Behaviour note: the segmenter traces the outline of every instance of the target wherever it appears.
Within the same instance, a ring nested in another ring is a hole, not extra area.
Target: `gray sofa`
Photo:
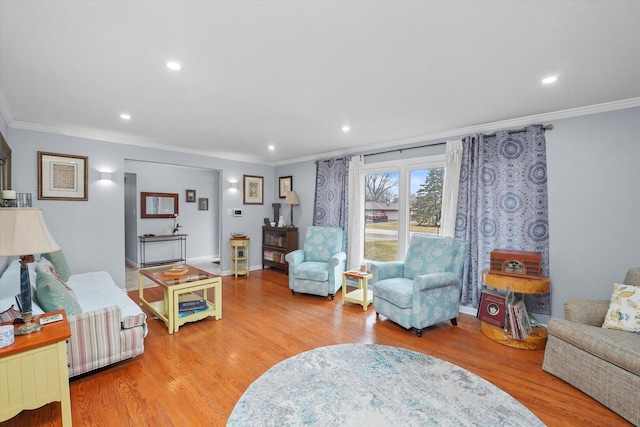
[[[597,301],[576,299],[565,302],[565,319],[551,318],[548,324],[548,337],[542,369],[558,377],[590,396],[635,425],[640,425],[640,334],[623,331],[601,328],[609,306],[609,300]],[[624,281],[625,284],[640,286],[640,268],[629,269]]]

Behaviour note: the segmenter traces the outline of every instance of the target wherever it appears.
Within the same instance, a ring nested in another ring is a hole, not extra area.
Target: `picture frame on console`
[[[260,176],[243,175],[243,204],[247,205],[252,204],[260,205],[264,204],[264,200],[263,196],[264,192],[264,178]]]
[[[287,192],[292,190],[292,176],[285,176],[279,178],[279,198],[286,198],[286,196]]]
[[[37,155],[38,159],[38,200],[88,201],[88,157],[84,156],[44,152],[38,151]]]

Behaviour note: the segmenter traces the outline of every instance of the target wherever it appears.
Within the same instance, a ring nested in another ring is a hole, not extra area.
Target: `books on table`
[[[506,296],[499,293],[487,290],[483,290],[481,293],[481,297],[477,317],[482,321],[501,328],[505,326],[507,304],[506,303]]]
[[[525,340],[531,332],[531,326],[530,319],[523,300],[519,300],[516,302],[509,304],[509,318],[512,337],[517,340]]]

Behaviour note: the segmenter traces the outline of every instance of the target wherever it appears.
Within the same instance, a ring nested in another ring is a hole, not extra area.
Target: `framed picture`
[[[184,191],[186,191],[185,200],[188,203],[195,203],[196,199],[196,190],[190,190],[188,189]]]
[[[292,176],[287,176],[285,177],[280,177],[279,180],[279,198],[286,198],[286,196],[287,192],[292,190]]]
[[[53,200],[88,201],[88,157],[72,155],[43,152],[38,151],[38,200]]]
[[[264,204],[263,199],[264,181],[264,177],[257,176],[243,175],[243,204]]]
[[[208,210],[208,198],[199,198],[198,201],[198,210],[204,210],[204,211]]]

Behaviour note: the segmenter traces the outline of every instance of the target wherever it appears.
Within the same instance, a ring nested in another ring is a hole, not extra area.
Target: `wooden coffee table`
[[[180,326],[188,322],[196,321],[211,316],[218,320],[222,319],[222,282],[220,276],[213,274],[185,264],[184,267],[189,269],[186,274],[176,277],[164,275],[174,265],[168,265],[139,269],[139,293],[140,305],[147,308],[167,325],[169,334],[177,332]],[[207,309],[188,314],[181,317],[179,311],[179,301],[193,300],[195,298],[201,298],[207,301]],[[154,284],[163,288],[164,299],[157,301],[149,301],[144,297],[145,285],[145,278],[150,279]],[[213,292],[213,301],[209,300],[208,292],[211,288]],[[200,292],[202,296],[194,293]]]

